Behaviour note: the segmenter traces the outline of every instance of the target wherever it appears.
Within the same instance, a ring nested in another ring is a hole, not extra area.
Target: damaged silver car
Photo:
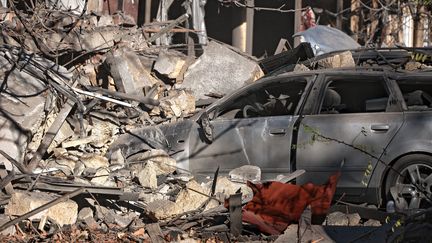
[[[432,194],[432,95],[432,72],[405,73],[380,69],[357,69],[322,70],[294,73],[287,73],[266,77],[223,98],[203,110],[192,119],[170,124],[133,130],[121,136],[111,147],[111,152],[119,149],[129,161],[135,155],[152,148],[165,150],[178,161],[178,166],[198,176],[212,175],[219,166],[222,174],[243,165],[254,165],[260,167],[264,179],[269,179],[301,169],[307,171],[295,181],[300,184],[308,182],[324,183],[330,175],[341,169],[342,175],[338,184],[335,198],[344,194],[344,200],[355,202],[381,203],[392,198],[400,209],[429,207]]]

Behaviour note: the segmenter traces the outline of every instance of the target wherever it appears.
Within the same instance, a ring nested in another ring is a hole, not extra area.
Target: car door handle
[[[373,124],[375,125],[371,125],[371,130],[376,131],[382,131],[380,132],[388,131],[390,127],[388,124]]]
[[[286,134],[286,129],[282,128],[277,128],[275,129],[270,129],[269,133],[271,134],[269,135],[281,136]]]

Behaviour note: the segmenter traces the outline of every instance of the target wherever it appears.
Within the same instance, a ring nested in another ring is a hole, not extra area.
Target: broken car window
[[[258,85],[248,90],[243,94],[224,105],[220,108],[218,117],[222,119],[249,118],[272,116],[294,115],[297,106],[307,84],[306,80],[293,80],[289,81],[281,80],[276,82],[272,82],[268,84]]]
[[[357,80],[353,81],[341,80],[330,81],[323,95],[323,99],[320,110],[320,114],[330,114],[351,113],[374,112],[385,112],[387,108],[387,104],[389,99],[389,96],[386,90],[384,82],[380,80]]]
[[[408,110],[412,111],[431,110],[432,108],[432,85],[430,82],[422,81],[402,80],[397,82],[402,93]]]

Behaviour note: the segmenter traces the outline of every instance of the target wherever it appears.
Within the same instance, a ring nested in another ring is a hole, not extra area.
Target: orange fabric
[[[263,184],[254,184],[248,181],[248,186],[252,188],[254,194],[253,199],[244,206],[242,220],[258,227],[261,232],[269,234],[280,234],[286,229],[288,225],[299,220],[301,215],[307,206],[311,204],[312,217],[317,216],[325,216],[331,204],[332,199],[335,192],[337,182],[340,176],[340,172],[331,176],[326,184],[322,185],[316,185],[309,183],[301,186],[276,182],[267,182]]]

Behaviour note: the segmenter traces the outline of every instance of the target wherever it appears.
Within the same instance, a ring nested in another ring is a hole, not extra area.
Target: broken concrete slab
[[[318,61],[318,66],[325,68],[332,68],[351,67],[355,67],[355,63],[351,52],[349,51],[344,51],[346,52],[339,53],[335,55],[322,59]]]
[[[118,91],[129,94],[143,94],[143,88],[146,86],[151,87],[158,82],[148,71],[144,69],[138,56],[134,51],[129,48],[124,47],[115,50],[109,53],[105,61],[110,69],[110,73],[114,80],[116,84]]]
[[[230,180],[226,177],[218,177],[216,186],[215,193],[222,193],[226,198],[233,194],[235,194],[240,188],[241,194],[242,192],[243,197],[248,197],[248,196],[253,194],[252,189],[245,184],[244,183],[240,183],[234,182]],[[211,188],[212,182],[205,183],[205,187],[209,190]]]
[[[89,207],[85,207],[81,209],[78,214],[77,218],[79,221],[83,221],[88,218],[93,218],[94,214],[92,209]]]
[[[186,184],[186,188],[182,189],[178,194],[175,202],[169,200],[157,199],[149,203],[147,208],[150,216],[156,219],[164,219],[186,212],[192,211],[198,209],[207,199],[208,190],[202,187],[195,181],[191,181]]]
[[[97,205],[95,205],[96,212],[95,215],[96,218],[103,221],[108,224],[112,224],[115,223],[115,213],[113,209],[110,209],[103,206]]]
[[[134,212],[131,212],[127,213],[123,214],[125,215],[115,214],[114,215],[114,220],[115,224],[122,228],[125,228],[132,223],[132,221],[136,219],[138,217]]]
[[[211,93],[226,94],[254,81],[263,76],[263,73],[258,64],[251,60],[231,50],[223,45],[210,41],[208,45],[203,47],[203,53],[188,69],[186,73],[182,84],[176,86],[192,90],[197,99],[202,99],[206,98],[205,94]]]
[[[74,132],[68,122],[64,122],[61,127],[60,129],[54,138],[54,140],[52,144],[50,146],[47,151],[50,152],[56,147],[64,141],[74,135]]]
[[[44,83],[26,72],[21,72],[16,68],[12,69],[12,64],[2,56],[0,54],[0,79],[6,82],[6,90],[9,94],[2,92],[0,98],[0,138],[0,149],[7,152],[8,155],[18,161],[23,161],[25,150],[30,139],[42,122],[44,115],[45,98],[43,94],[45,87]],[[8,160],[0,156],[0,162],[4,164],[9,171],[13,167]],[[6,79],[6,74],[8,75]]]
[[[328,214],[325,223],[325,225],[336,226],[348,226],[349,224],[349,220],[346,214],[337,211],[332,213]]]
[[[158,149],[153,149],[143,153],[137,154],[128,158],[133,164],[131,164],[131,168],[138,171],[142,169],[144,163],[152,162],[154,165],[154,171],[157,175],[168,174],[173,173],[176,169],[176,160],[170,157],[164,150]],[[134,163],[132,162],[141,162],[139,163]]]
[[[158,200],[168,200],[170,196],[159,193],[155,193],[141,192],[139,196],[139,200],[145,203],[146,204],[148,204]]]
[[[190,211],[198,209],[208,198],[208,195],[207,197],[209,191],[205,188],[204,188],[199,184],[195,181],[193,180],[187,183],[186,184],[186,188],[180,191],[175,202],[178,207],[179,211],[178,213],[181,213]]]
[[[230,179],[234,181],[245,182],[247,181],[258,182],[261,180],[261,170],[259,167],[251,165],[245,165],[238,168],[234,169],[229,172]]]
[[[149,203],[146,208],[150,217],[159,220],[165,219],[173,216],[177,214],[178,214],[179,210],[178,207],[175,202],[168,200],[156,200],[154,201]]]
[[[5,210],[5,214],[9,216],[13,216],[22,215],[35,209],[56,199],[56,197],[50,194],[43,192],[35,192],[19,191],[15,191],[16,193],[12,195],[12,197],[7,205]],[[54,206],[35,215],[29,218],[32,220],[35,219],[40,219],[46,216],[52,219],[61,226],[74,224],[77,221],[78,207],[77,203],[69,199],[63,202],[59,203]]]
[[[14,235],[16,232],[16,230],[15,226],[11,226],[6,229],[0,232],[0,235],[6,236],[9,235]],[[4,214],[0,214],[0,225],[2,225],[10,221],[12,219],[9,217]]]
[[[100,168],[106,168],[109,166],[109,162],[107,158],[100,155],[87,153],[88,154],[83,154],[79,159],[85,166],[87,168],[99,169]]]
[[[115,182],[111,180],[110,179],[110,170],[106,168],[99,168],[91,180],[91,182],[93,185],[111,187],[115,187],[117,186]]]
[[[297,72],[310,71],[310,69],[306,66],[303,64],[296,64],[293,70],[293,72]]]
[[[166,76],[171,79],[175,79],[177,78],[186,62],[186,56],[183,54],[179,52],[173,51],[168,51],[162,50],[159,54],[157,59],[154,65],[154,70],[155,70],[159,73]]]
[[[157,188],[157,179],[156,168],[157,168],[153,162],[151,161],[147,161],[143,169],[138,172],[137,177],[142,187],[153,189]]]
[[[157,108],[163,116],[167,118],[178,117],[186,116],[195,113],[195,98],[190,91],[181,90],[179,91],[173,91],[169,92],[169,96],[165,97],[160,100],[161,102],[159,107]]]

